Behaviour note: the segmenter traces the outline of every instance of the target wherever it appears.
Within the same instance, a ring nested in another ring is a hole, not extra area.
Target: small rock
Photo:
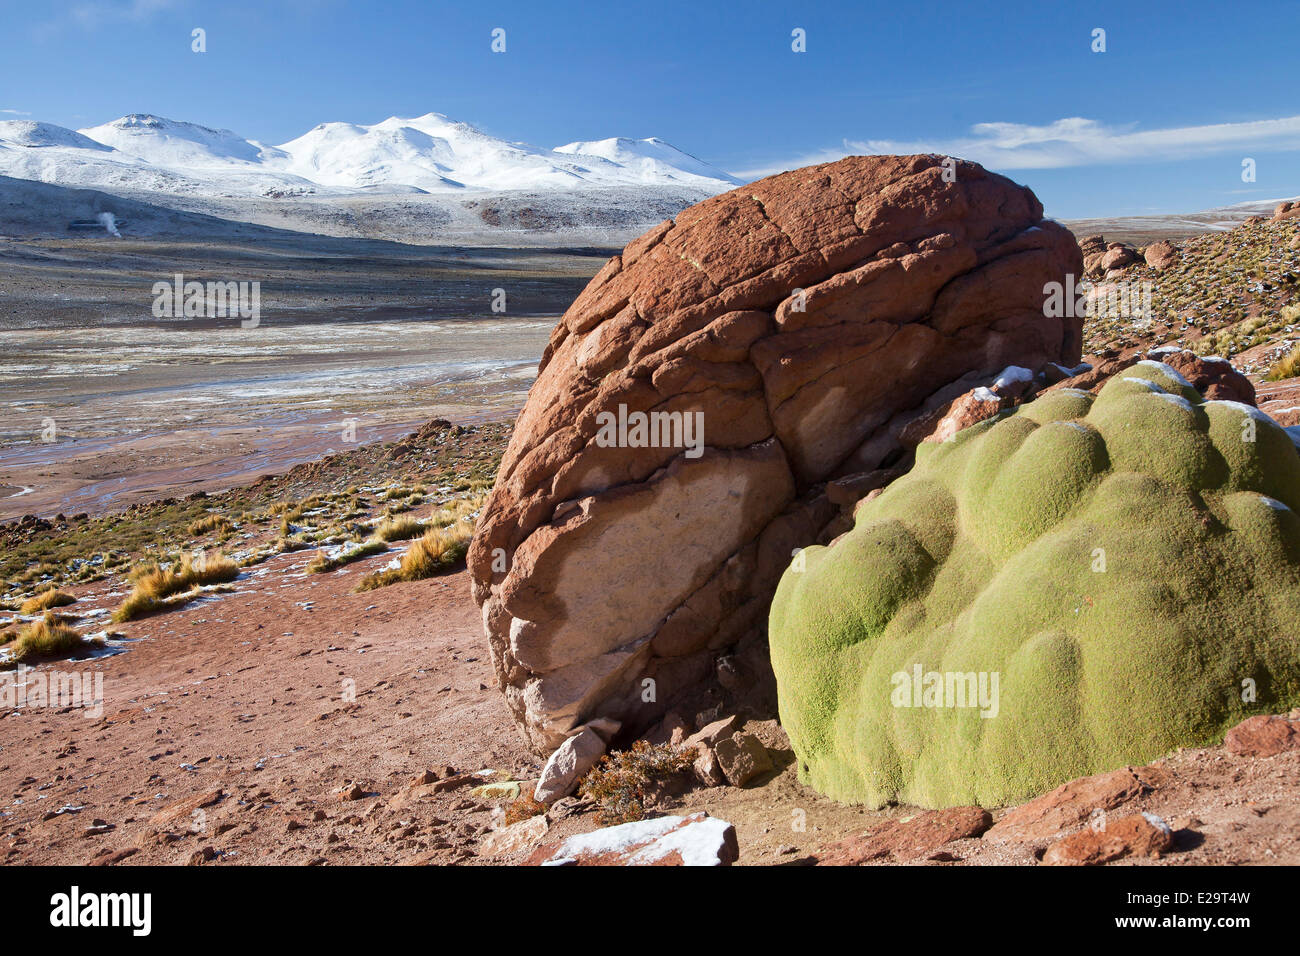
[[[607,746],[623,725],[620,721],[607,717],[597,717],[579,729],[589,729],[596,733]]]
[[[1278,716],[1259,715],[1248,718],[1229,730],[1225,738],[1224,745],[1229,752],[1241,756],[1263,757],[1272,756],[1285,751],[1300,749],[1300,722]]]
[[[533,797],[540,802],[549,804],[574,792],[581,777],[587,773],[605,752],[606,744],[594,730],[585,729],[563,742],[551,756],[543,769]]]
[[[1095,865],[1128,856],[1158,857],[1173,846],[1173,830],[1159,817],[1151,813],[1141,812],[1110,821],[1098,829],[1087,828],[1057,841],[1048,847],[1041,861],[1046,865]]]
[[[189,859],[188,865],[193,866],[201,865],[216,858],[217,854],[213,847],[209,845],[194,852]]]
[[[988,831],[985,838],[1005,842],[1029,842],[1049,839],[1086,821],[1096,810],[1109,811],[1157,787],[1163,779],[1163,773],[1152,767],[1128,767],[1106,773],[1075,779],[1042,796],[1009,811]]]
[[[689,817],[670,816],[618,825],[570,837],[562,841],[542,846],[531,855],[525,865],[536,866],[634,866],[647,865],[710,866],[730,865],[738,859],[739,853],[734,825],[697,812]]]
[[[338,798],[340,802],[346,802],[360,800],[366,796],[366,791],[361,788],[359,784],[354,783],[350,787],[346,787],[338,792]]]
[[[714,748],[718,764],[726,778],[727,782],[736,787],[742,787],[758,776],[772,769],[773,765],[769,754],[758,738],[751,734],[739,733],[732,737],[719,741]]]
[[[693,771],[697,779],[704,785],[710,787],[722,786],[726,782],[726,778],[718,762],[714,749],[706,744],[701,743],[694,745],[697,752],[693,765]]]
[[[545,814],[539,814],[528,819],[489,833],[483,840],[480,846],[480,855],[492,857],[504,855],[531,847],[540,842],[550,828]]]
[[[688,747],[704,744],[710,747],[716,746],[717,742],[730,737],[740,729],[741,723],[736,714],[703,725],[700,730],[685,739],[683,746]]]
[[[830,844],[816,855],[820,865],[855,866],[876,859],[891,857],[904,861],[933,857],[941,847],[956,840],[979,837],[991,826],[992,818],[989,812],[977,806],[969,806],[926,811],[906,820],[888,820],[867,833]]]

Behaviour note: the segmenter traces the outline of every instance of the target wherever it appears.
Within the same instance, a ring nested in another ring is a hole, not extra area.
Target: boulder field
[[[855,157],[771,177],[707,200],[650,230],[611,259],[568,309],[551,336],[469,551],[468,563],[500,686],[534,750],[548,752],[593,719],[634,731],[649,727],[674,702],[719,682],[752,683],[771,673],[761,638],[774,587],[797,549],[819,540],[841,509],[827,494],[827,483],[855,475],[860,490],[911,465],[905,427],[1009,368],[1074,367],[1080,358],[1082,318],[1047,314],[1044,285],[1082,274],[1082,255],[1069,231],[1047,219],[1031,191],[974,164],[924,155]]]
[[[1178,748],[1216,743],[1244,717],[1300,704],[1300,516],[1300,453],[1288,432],[1251,404],[1206,398],[1169,364],[1146,359],[1117,372],[1095,394],[1076,388],[1049,389],[1033,401],[920,447],[914,469],[857,509],[855,526],[827,547],[808,547],[785,573],[772,605],[769,637],[780,698],[780,715],[798,760],[801,779],[833,798],[875,806],[898,801],[930,808],[1013,804],[1079,776],[1151,760]]]

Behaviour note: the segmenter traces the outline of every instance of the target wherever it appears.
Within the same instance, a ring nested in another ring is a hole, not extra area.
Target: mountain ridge
[[[63,185],[183,194],[205,191],[230,196],[320,195],[501,192],[652,187],[682,188],[709,193],[726,191],[742,181],[655,137],[640,140],[623,137],[566,145],[552,149],[499,139],[463,122],[432,112],[410,118],[392,117],[371,125],[342,122],[323,123],[280,145],[268,145],[231,131],[147,113],[131,113],[100,125],[73,130],[47,123],[23,120],[0,121],[0,174]]]

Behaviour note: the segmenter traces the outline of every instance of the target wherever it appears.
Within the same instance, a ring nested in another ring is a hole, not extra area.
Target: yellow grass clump
[[[23,602],[19,608],[20,613],[27,615],[41,613],[52,608],[66,606],[76,602],[76,598],[70,594],[52,587],[34,596]]]
[[[68,626],[68,619],[48,611],[44,617],[24,627],[10,645],[10,652],[6,664],[11,667],[21,662],[67,656],[83,648],[88,642],[80,633]]]
[[[1277,381],[1294,377],[1300,374],[1300,343],[1274,364],[1265,377],[1266,381]]]
[[[202,586],[232,581],[239,575],[239,566],[225,555],[195,558],[186,554],[175,566],[163,567],[154,562],[148,562],[133,569],[130,576],[135,583],[133,590],[113,614],[114,622],[128,621],[166,606],[178,606],[188,601],[175,599]]]

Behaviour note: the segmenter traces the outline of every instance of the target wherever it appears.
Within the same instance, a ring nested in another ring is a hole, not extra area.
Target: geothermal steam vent
[[[700,203],[650,230],[607,263],[569,309],[553,333],[470,550],[469,564],[501,687],[534,748],[546,752],[582,723],[608,716],[637,728],[651,724],[670,703],[714,681],[717,654],[763,629],[773,592],[794,548],[813,543],[838,510],[825,495],[826,480],[908,462],[899,434],[905,424],[1008,366],[1074,365],[1080,357],[1081,319],[1044,316],[1043,285],[1082,273],[1079,249],[1067,230],[1044,218],[1032,192],[971,163],[959,162],[951,183],[938,156],[860,157],[774,176]]]

